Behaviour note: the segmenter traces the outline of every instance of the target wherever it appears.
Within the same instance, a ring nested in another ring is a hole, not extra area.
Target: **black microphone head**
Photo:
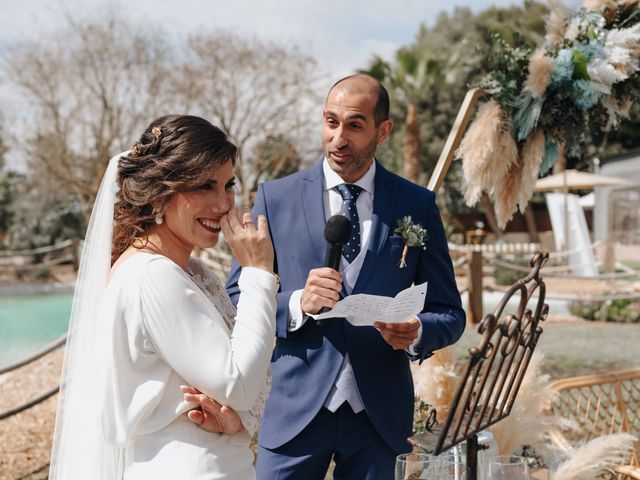
[[[345,244],[348,242],[352,232],[352,225],[350,220],[343,215],[338,214],[330,217],[327,221],[324,231],[324,238],[331,244]]]

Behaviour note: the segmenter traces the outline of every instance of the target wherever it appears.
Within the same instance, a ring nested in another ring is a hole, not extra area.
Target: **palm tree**
[[[387,85],[398,100],[400,104],[406,105],[405,124],[402,149],[404,162],[403,171],[404,177],[415,183],[419,183],[421,166],[420,155],[421,149],[419,111],[419,104],[425,98],[437,79],[439,70],[437,61],[429,58],[422,58],[413,51],[404,48],[397,51],[395,66],[393,67],[377,56],[367,72],[371,75]]]

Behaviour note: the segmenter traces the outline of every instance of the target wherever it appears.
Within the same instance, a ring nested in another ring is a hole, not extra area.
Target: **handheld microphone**
[[[324,266],[339,271],[340,264],[343,246],[348,242],[352,232],[352,224],[350,220],[343,215],[338,214],[330,217],[327,221],[324,231],[324,235],[325,239],[328,243],[325,259]],[[324,313],[330,309],[324,306],[319,313]]]

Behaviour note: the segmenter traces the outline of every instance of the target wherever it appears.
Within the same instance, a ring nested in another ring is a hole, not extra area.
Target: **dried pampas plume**
[[[566,31],[567,9],[560,0],[549,0],[549,13],[545,19],[546,27],[545,44],[549,46],[555,47],[559,46],[562,41]]]
[[[437,415],[436,418],[439,423],[445,422],[455,391],[457,379],[454,368],[454,357],[450,349],[443,349],[435,352],[433,356],[427,360],[421,365],[414,363],[411,366],[416,397],[436,410]]]
[[[604,59],[596,59],[588,63],[587,67],[588,73],[595,88],[600,92],[606,95],[610,94],[612,85],[627,78],[626,74]]]
[[[503,134],[506,129],[503,119],[503,112],[497,101],[491,100],[483,105],[479,110],[475,119],[467,131],[457,151],[457,156],[463,159],[463,172],[465,180],[465,199],[468,206],[473,206],[480,198],[483,191],[491,191],[495,185],[496,179],[501,179],[507,171],[509,167],[508,159],[501,158],[499,152]]]
[[[634,442],[638,440],[632,435],[624,433],[596,437],[581,447],[569,452],[569,459],[562,463],[551,477],[555,480],[595,480],[602,474],[621,464],[632,456]]]
[[[538,49],[532,56],[528,68],[529,72],[526,82],[525,88],[531,92],[533,98],[537,98],[543,94],[549,84],[551,73],[554,68],[554,64],[553,60],[545,55],[544,50]]]
[[[606,8],[617,8],[617,2],[614,0],[584,0],[583,4],[583,8],[590,11],[597,11],[601,12]]]
[[[522,172],[520,178],[520,183],[517,188],[518,192],[518,199],[517,201],[520,212],[524,212],[533,193],[540,169],[545,150],[545,137],[542,129],[538,129],[529,136],[522,149],[521,155],[522,167]]]
[[[613,64],[618,71],[622,73],[625,78],[636,72],[640,67],[640,62],[638,62],[638,46],[640,43],[640,23],[629,28],[623,29],[613,29],[609,31],[605,43],[604,50],[609,63]]]
[[[548,375],[541,374],[542,354],[535,351],[532,356],[510,415],[494,425],[490,429],[496,441],[501,455],[510,455],[524,445],[530,445],[540,453],[548,451],[548,437],[550,433],[555,432],[560,433],[562,429],[572,428],[573,424],[559,416],[546,415],[543,413],[551,402],[555,392],[549,388],[550,379]]]
[[[498,178],[499,172],[495,172],[497,182],[495,186],[495,209],[496,219],[500,228],[504,229],[506,225],[517,209],[518,197],[518,188],[520,187],[522,174],[522,161],[518,157],[518,148],[516,143],[512,136],[507,132],[502,132],[499,145],[500,145],[499,151],[496,155],[496,160],[501,157],[502,161],[508,168],[507,172]]]

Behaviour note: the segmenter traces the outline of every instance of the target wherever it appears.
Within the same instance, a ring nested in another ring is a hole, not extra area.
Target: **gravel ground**
[[[560,317],[551,315],[542,325],[543,331],[537,347],[544,355],[543,371],[550,374],[553,379],[582,375],[601,373],[614,370],[640,366],[640,324],[592,322],[573,317],[564,316]],[[462,359],[467,353],[468,349],[479,344],[480,338],[476,328],[468,326],[461,339],[454,347],[457,357]]]
[[[56,404],[58,396],[57,394],[40,404],[20,413],[0,421],[0,479],[27,480],[46,479],[48,473],[49,455],[54,422]],[[60,349],[28,365],[0,377],[0,411],[4,412],[54,387],[59,381],[63,355]]]
[[[640,365],[640,324],[622,324],[589,322],[573,317],[559,317],[551,315],[543,325],[544,330],[538,346],[545,354],[545,370],[555,378],[609,371]],[[57,394],[43,403],[24,412],[0,421],[0,480],[38,480],[47,478],[49,455]],[[62,356],[62,351],[55,351],[37,362],[10,373],[0,376],[0,411],[4,411],[53,387],[59,379]],[[458,357],[464,357],[469,348],[478,344],[480,339],[474,327],[468,327],[460,342],[454,347]]]

